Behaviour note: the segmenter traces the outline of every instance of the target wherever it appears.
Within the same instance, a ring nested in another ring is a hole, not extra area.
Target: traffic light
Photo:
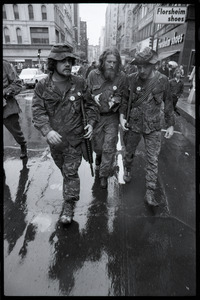
[[[37,54],[38,58],[39,60],[40,58],[41,49],[38,49],[38,56]]]
[[[153,46],[153,39],[152,35],[149,39],[149,46],[152,50]]]

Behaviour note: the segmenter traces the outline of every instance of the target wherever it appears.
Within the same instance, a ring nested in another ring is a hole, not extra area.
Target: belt
[[[100,113],[101,116],[109,116],[114,114],[116,113],[112,111],[110,112]]]

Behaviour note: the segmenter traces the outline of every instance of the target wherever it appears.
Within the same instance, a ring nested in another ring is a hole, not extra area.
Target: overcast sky
[[[106,3],[79,3],[79,12],[81,20],[82,21],[86,21],[87,23],[87,36],[89,39],[89,45],[98,45],[99,43],[99,39],[102,27],[105,26],[105,18],[106,8],[108,4]]]

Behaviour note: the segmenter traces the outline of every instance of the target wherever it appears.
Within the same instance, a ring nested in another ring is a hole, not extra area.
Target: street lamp
[[[41,49],[38,49],[38,55],[37,53],[39,64],[40,67],[40,57]]]

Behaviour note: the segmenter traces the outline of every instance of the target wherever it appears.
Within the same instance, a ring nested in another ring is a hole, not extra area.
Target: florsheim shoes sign
[[[185,22],[187,7],[181,7],[163,6],[159,6],[161,7],[156,7],[154,17],[154,22],[156,23],[175,24],[181,24]]]

